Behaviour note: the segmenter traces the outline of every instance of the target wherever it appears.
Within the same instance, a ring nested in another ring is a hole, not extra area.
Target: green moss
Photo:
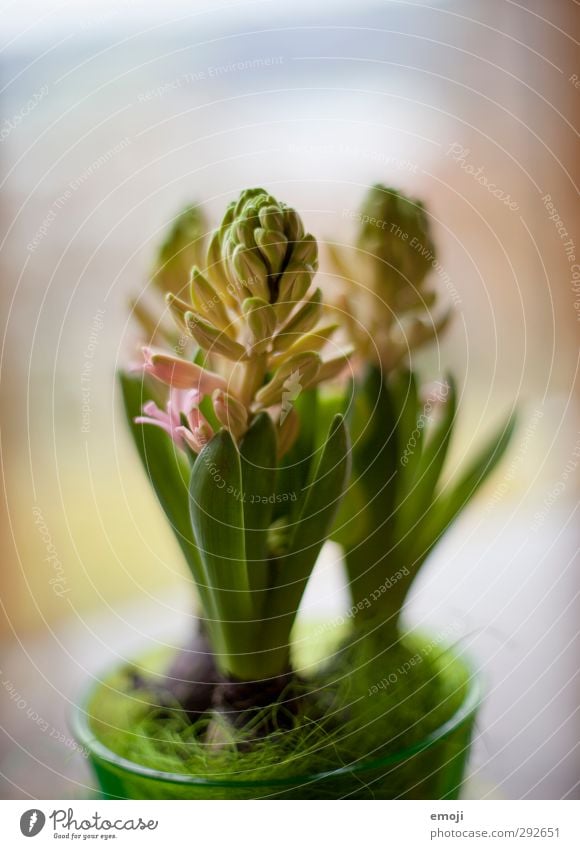
[[[283,729],[263,739],[253,739],[251,726],[233,737],[231,730],[224,726],[230,738],[219,735],[220,744],[203,741],[209,720],[205,719],[191,725],[180,710],[159,711],[152,696],[132,688],[133,666],[117,671],[100,684],[94,692],[88,707],[94,736],[109,749],[129,761],[163,772],[200,777],[209,782],[254,782],[274,785],[297,777],[353,767],[348,786],[362,782],[358,770],[364,762],[387,758],[398,761],[398,753],[413,747],[421,749],[426,738],[456,714],[465,701],[469,685],[469,673],[465,664],[450,650],[443,649],[432,640],[419,634],[408,635],[390,646],[379,631],[331,653],[341,632],[324,635],[313,629],[310,638],[297,634],[295,661],[297,668],[310,671],[309,696],[289,729],[286,716]],[[437,773],[432,761],[420,767],[417,758],[426,759],[419,751],[411,768],[408,755],[399,766],[387,768],[389,790],[377,794],[369,785],[368,774],[361,786],[373,797],[388,798],[406,794],[406,785],[421,787],[424,779]],[[156,674],[167,662],[167,657],[158,653],[143,660],[138,672],[146,672],[154,683]],[[239,795],[235,789],[204,791],[203,797],[245,798],[261,794],[248,788]],[[385,769],[372,782],[384,788]],[[310,795],[300,781],[299,799]],[[153,797],[164,797],[160,788]],[[148,795],[133,790],[130,795]],[[319,787],[315,797],[323,798]],[[444,760],[451,762],[449,751]]]

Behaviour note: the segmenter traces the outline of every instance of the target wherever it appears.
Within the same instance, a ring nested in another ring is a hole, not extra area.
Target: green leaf
[[[240,455],[229,431],[222,430],[202,449],[193,466],[189,494],[189,509],[196,542],[203,561],[214,601],[225,635],[230,634],[232,621],[249,619],[252,613],[246,557]]]
[[[369,513],[364,490],[359,481],[353,477],[348,485],[336,515],[330,535],[332,540],[346,549],[356,546],[357,542],[368,535],[371,526]]]
[[[516,424],[516,415],[514,414],[503,424],[462,473],[456,483],[449,484],[435,497],[429,510],[424,516],[414,547],[415,557],[422,562],[441,537],[473,497],[502,458],[511,440]]]
[[[349,420],[349,428],[352,440],[353,468],[353,479],[360,488],[366,503],[366,525],[353,516],[350,529],[346,524],[342,531],[358,542],[365,539],[370,526],[384,538],[393,521],[393,507],[396,491],[397,451],[396,413],[389,389],[384,383],[381,368],[370,367],[355,394]]]
[[[299,496],[307,480],[315,448],[316,424],[318,413],[318,393],[315,389],[305,391],[295,400],[294,405],[300,421],[300,428],[297,439],[291,449],[280,462],[277,480],[277,492],[281,497],[280,501],[276,503],[273,514],[273,520],[283,517],[292,522],[296,518],[299,508]],[[283,495],[295,496],[293,500],[289,501],[282,500]]]
[[[391,396],[393,400],[396,423],[397,463],[395,484],[396,488],[396,495],[393,507],[395,527],[399,522],[401,510],[407,505],[412,497],[413,484],[416,470],[421,460],[424,427],[419,425],[419,401],[416,381],[413,373],[405,369],[395,373],[391,380]]]
[[[159,428],[151,425],[134,424],[134,418],[140,415],[143,403],[150,398],[142,379],[119,372],[119,378],[126,417],[134,443],[138,451],[146,473],[153,487],[159,502],[169,521],[196,583],[207,615],[212,616],[203,564],[196,546],[190,522],[188,488],[190,473],[190,467],[188,461],[166,433]]]
[[[328,536],[350,473],[350,448],[348,435],[342,416],[336,416],[332,424],[324,447],[321,451],[317,463],[313,465],[313,474],[300,499],[300,511],[298,519],[292,529],[288,553],[275,562],[275,575],[267,600],[268,615],[272,618],[266,623],[270,640],[287,641],[303,593],[321,548]]]
[[[240,444],[241,473],[243,500],[243,514],[245,533],[245,554],[247,565],[249,582],[254,598],[253,608],[258,612],[261,610],[264,592],[267,587],[270,569],[267,549],[268,529],[271,523],[273,510],[276,499],[276,436],[273,423],[269,415],[263,411],[255,418]]]
[[[454,424],[456,409],[456,385],[452,376],[448,375],[446,379],[449,389],[440,421],[425,434],[424,445],[420,458],[414,469],[413,477],[410,483],[408,499],[401,505],[397,518],[395,534],[398,540],[403,540],[404,548],[409,548],[414,542],[413,535],[425,512],[432,503],[434,493],[447,455]]]
[[[215,414],[212,399],[210,394],[202,397],[198,405],[202,414],[205,418],[215,433],[221,429],[221,424]],[[206,352],[199,347],[193,352],[192,362],[205,368],[207,364],[207,359]]]

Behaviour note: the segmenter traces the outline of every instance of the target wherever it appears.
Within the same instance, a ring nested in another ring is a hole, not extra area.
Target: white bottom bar
[[[185,846],[197,849],[223,849],[229,845],[238,849],[355,849],[361,847],[407,849],[465,847],[544,846],[556,849],[580,849],[580,801],[467,801],[463,802],[307,801],[202,801],[198,802],[146,801],[0,801],[1,846],[86,845],[135,847],[152,846],[168,849]]]

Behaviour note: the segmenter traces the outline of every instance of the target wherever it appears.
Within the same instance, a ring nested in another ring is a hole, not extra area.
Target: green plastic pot
[[[216,779],[197,775],[163,772],[130,761],[114,753],[97,738],[92,728],[89,708],[99,684],[93,685],[73,714],[73,731],[78,741],[87,751],[104,799],[371,799],[458,799],[464,778],[474,724],[480,701],[480,686],[477,676],[472,675],[463,703],[452,717],[418,743],[380,758],[366,760],[327,772],[309,775],[304,774],[282,779],[245,780],[232,776]]]

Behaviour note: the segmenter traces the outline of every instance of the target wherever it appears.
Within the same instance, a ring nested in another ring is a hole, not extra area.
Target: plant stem
[[[407,566],[397,562],[396,554],[385,550],[383,534],[375,531],[354,548],[346,552],[345,558],[352,598],[352,610],[355,622],[367,623],[372,620],[387,623],[395,632],[398,628],[402,609],[416,571],[411,565]]]
[[[256,393],[262,384],[266,373],[267,365],[267,354],[262,354],[252,358],[243,365],[243,373],[238,392],[238,396],[244,405],[249,408],[253,401]]]

